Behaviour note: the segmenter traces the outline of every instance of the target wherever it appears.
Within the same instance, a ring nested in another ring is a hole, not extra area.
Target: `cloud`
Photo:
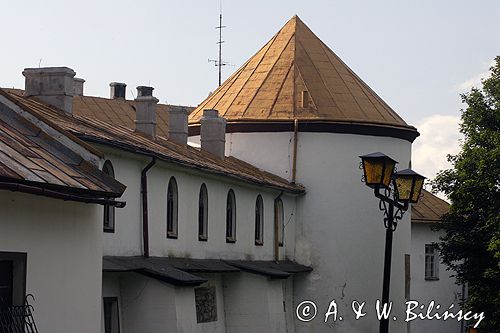
[[[460,117],[447,115],[434,115],[425,118],[416,126],[421,135],[417,139],[412,146],[412,169],[425,176],[429,179],[434,179],[438,171],[452,167],[447,160],[447,154],[457,154],[460,150],[460,144],[459,139],[463,138],[459,130]]]
[[[482,80],[488,77],[489,77],[490,73],[489,68],[493,66],[495,61],[491,61],[493,62],[482,64],[485,69],[485,70],[479,74],[460,83],[454,86],[454,90],[460,92],[466,92],[470,91],[472,87],[481,88],[482,86]]]

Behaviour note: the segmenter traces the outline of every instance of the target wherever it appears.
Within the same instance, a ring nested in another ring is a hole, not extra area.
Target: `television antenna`
[[[222,43],[226,42],[222,39],[222,29],[227,27],[222,24],[223,20],[222,9],[222,0],[220,2],[220,3],[219,26],[215,28],[219,30],[219,41],[217,42],[218,46],[218,60],[212,59],[208,59],[208,63],[213,62],[218,69],[218,84],[220,87],[221,83],[222,75],[221,76],[222,71],[222,67],[228,65],[228,63],[222,60]]]

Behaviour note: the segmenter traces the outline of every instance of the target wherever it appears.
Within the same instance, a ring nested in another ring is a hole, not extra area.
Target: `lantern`
[[[421,192],[425,178],[417,173],[410,169],[406,169],[401,171],[400,171],[395,174],[395,182],[397,191],[397,195],[398,201],[403,202],[408,202],[415,203],[417,202]]]
[[[364,155],[359,157],[362,159],[362,165],[364,173],[365,184],[370,187],[374,188],[382,186],[388,188],[391,182],[392,176],[394,172],[396,161],[384,154],[379,152]]]

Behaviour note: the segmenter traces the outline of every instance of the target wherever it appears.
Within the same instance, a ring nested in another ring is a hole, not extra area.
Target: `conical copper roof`
[[[216,109],[228,122],[228,131],[285,131],[288,125],[298,120],[301,131],[320,131],[395,136],[413,141],[418,134],[415,128],[410,126],[393,110],[300,20],[299,16],[293,16],[278,33],[189,115],[190,134],[195,134],[204,109]]]

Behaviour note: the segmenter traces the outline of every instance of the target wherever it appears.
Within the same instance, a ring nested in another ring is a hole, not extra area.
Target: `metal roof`
[[[92,118],[83,117],[76,114],[70,116],[33,97],[24,97],[17,91],[8,90],[8,95],[23,107],[46,119],[52,123],[84,140],[114,147],[135,153],[157,158],[164,161],[174,163],[182,166],[232,178],[241,181],[288,192],[300,194],[306,191],[301,185],[293,184],[278,176],[260,169],[233,157],[226,157],[222,160],[215,157],[211,154],[189,146],[180,145],[160,137],[152,139],[142,135],[130,128]]]
[[[82,141],[60,129],[56,129],[52,132],[47,128],[52,128],[50,122],[44,122],[37,117],[31,118],[24,116],[22,112],[32,115],[26,108],[16,109],[18,106],[12,96],[0,89],[0,188],[79,201],[105,203],[99,201],[99,198],[113,198],[121,196],[125,189],[124,185],[105,174],[89,161],[83,158],[79,153],[84,151],[92,152],[92,148]],[[80,152],[74,150],[63,142],[63,137],[80,147]],[[43,122],[47,127],[42,127]]]
[[[411,209],[411,219],[412,223],[435,223],[441,221],[441,217],[448,212],[450,205],[445,201],[439,198],[433,194],[423,189],[418,202],[416,204],[412,204]]]
[[[198,285],[208,281],[191,273],[231,273],[245,271],[270,277],[280,279],[287,278],[293,274],[312,271],[312,268],[298,264],[290,260],[280,261],[263,261],[241,260],[229,261],[214,259],[196,259],[186,258],[152,257],[132,256],[128,257],[120,256],[105,256],[103,259],[103,272],[135,272],[177,285]]]
[[[191,127],[197,127],[205,109],[217,109],[221,115],[227,119],[230,132],[231,124],[238,123],[288,122],[297,119],[301,122],[324,123],[347,124],[359,124],[395,128],[403,131],[408,139],[412,141],[418,134],[415,128],[409,125],[364,82],[295,15],[277,34],[191,113],[189,118]]]

